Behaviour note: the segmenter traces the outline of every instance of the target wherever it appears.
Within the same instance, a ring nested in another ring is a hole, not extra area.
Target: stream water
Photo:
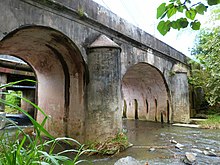
[[[133,146],[122,152],[112,157],[97,156],[83,157],[81,158],[89,160],[93,163],[91,164],[100,165],[114,165],[115,162],[121,158],[125,157],[130,156],[138,160],[141,164],[146,165],[184,165],[182,160],[185,156],[185,152],[193,152],[197,154],[196,159],[196,165],[220,165],[220,130],[216,130],[204,129],[193,128],[179,127],[166,124],[134,120],[123,120],[123,128],[127,133],[128,138],[129,142],[133,144]],[[216,156],[208,156],[203,153],[200,153],[196,151],[212,151],[218,155]],[[175,147],[176,144],[171,143],[171,140],[175,141],[183,145],[182,150]],[[9,131],[10,131],[12,136],[16,132],[16,128],[10,127]],[[87,165],[90,163],[85,163],[81,165]],[[0,133],[4,130],[1,130],[0,132]]]
[[[218,155],[220,152],[220,130],[214,130],[193,128],[179,127],[165,124],[149,122],[144,121],[132,120],[123,120],[123,126],[125,130],[127,130],[128,139],[134,146],[130,148],[125,151],[118,154],[113,157],[101,157],[93,156],[88,158],[96,165],[114,165],[115,162],[122,157],[131,156],[136,159],[142,164],[144,165],[148,163],[150,165],[179,165],[184,164],[182,160],[185,156],[185,152],[193,152],[197,154],[196,159],[196,164],[201,165],[220,165],[220,156],[208,156],[203,153],[195,152],[195,150],[200,151],[209,150],[214,152]],[[171,144],[170,140],[174,140],[185,146],[181,149],[175,148],[175,144]],[[149,151],[151,147],[153,147],[153,151]]]

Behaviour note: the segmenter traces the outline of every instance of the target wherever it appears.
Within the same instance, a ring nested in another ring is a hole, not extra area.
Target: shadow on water
[[[131,156],[138,160],[141,164],[145,165],[147,161],[149,165],[168,165],[166,164],[175,165],[180,165],[185,163],[181,162],[185,155],[185,152],[192,152],[193,148],[202,151],[209,149],[213,151],[218,154],[220,153],[220,130],[213,130],[193,128],[179,127],[174,126],[166,124],[156,123],[143,121],[133,120],[123,120],[123,126],[124,130],[127,130],[128,139],[134,146],[130,148],[125,151],[118,154],[113,157],[107,157],[95,156],[89,157],[94,164],[99,165],[112,165],[119,159],[127,156]],[[205,165],[209,164],[214,165],[220,165],[220,157],[212,156],[207,156],[202,153],[197,153],[196,160],[197,164],[201,165]],[[181,149],[175,148],[175,144],[171,144],[170,140],[174,140],[185,146]]]

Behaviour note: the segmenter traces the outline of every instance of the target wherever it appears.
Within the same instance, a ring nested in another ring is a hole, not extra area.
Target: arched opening
[[[85,116],[84,111],[84,89],[86,80],[85,79],[86,70],[85,63],[79,50],[73,42],[66,36],[62,33],[52,28],[41,26],[27,26],[14,30],[2,39],[0,43],[0,54],[6,54],[15,56],[20,58],[27,62],[33,69],[37,77],[38,87],[37,94],[38,106],[42,108],[50,117],[47,121],[45,126],[48,131],[55,136],[67,136],[79,139],[83,133],[84,119]],[[41,122],[44,118],[42,113],[37,112],[37,121]]]
[[[34,118],[35,118],[35,109],[33,106],[22,99],[20,97],[24,98],[32,102],[32,103],[36,103],[35,94],[36,85],[34,82],[28,81],[23,81],[26,80],[32,80],[36,81],[35,74],[32,69],[26,62],[21,59],[17,58],[13,56],[5,55],[0,55],[0,84],[8,84],[7,88],[0,89],[4,91],[9,94],[0,95],[2,99],[6,100],[6,102],[15,106],[21,107],[24,110],[30,115]],[[30,121],[27,118],[21,111],[19,111],[11,106],[6,106],[8,105],[1,104],[1,108],[0,109],[6,113],[8,118],[15,120],[20,125],[24,125],[29,124]],[[10,83],[15,83],[15,84],[9,85]]]
[[[149,105],[147,99],[146,100],[146,113],[148,114],[149,109]]]
[[[121,117],[126,118],[127,118],[127,105],[126,100],[124,100],[123,109],[123,116]]]
[[[122,82],[122,87],[123,99],[127,100],[130,102],[134,100],[138,100],[138,119],[143,120],[154,121],[158,121],[161,117],[161,111],[165,117],[168,114],[164,114],[164,109],[166,112],[167,106],[167,100],[170,100],[168,95],[169,91],[166,82],[162,73],[155,67],[149,64],[145,63],[137,63],[129,68],[123,77]],[[130,119],[134,119],[137,117],[135,113],[133,113],[133,106],[128,104],[127,109],[127,118]],[[164,122],[167,122],[167,118],[163,118]]]
[[[155,104],[155,120],[157,123],[157,116],[158,112],[157,114],[158,110],[158,106],[157,99],[154,100]],[[162,113],[161,112],[161,114],[162,114]]]
[[[167,102],[167,123],[170,123],[170,107],[168,99]]]
[[[134,107],[135,115],[135,119],[138,119],[138,103],[137,99],[134,99]]]

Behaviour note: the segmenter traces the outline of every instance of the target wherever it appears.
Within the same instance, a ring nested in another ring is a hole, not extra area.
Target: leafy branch
[[[160,23],[159,21],[157,28],[159,32],[163,35],[166,35],[168,31],[169,32],[171,28],[174,29],[181,30],[179,29],[185,28],[189,26],[194,30],[199,30],[201,25],[201,22],[195,17],[199,14],[200,15],[204,15],[207,10],[208,7],[211,6],[220,4],[220,0],[207,0],[207,5],[203,4],[205,3],[199,2],[192,4],[191,0],[185,0],[182,4],[181,0],[170,0],[169,3],[162,3],[157,9],[157,19],[160,19]],[[174,15],[178,14],[178,13],[183,15],[184,16],[177,18],[179,19],[172,19]]]

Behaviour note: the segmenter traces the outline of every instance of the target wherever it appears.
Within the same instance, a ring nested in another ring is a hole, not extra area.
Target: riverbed
[[[219,155],[220,151],[220,130],[214,130],[194,128],[181,127],[158,123],[142,121],[134,120],[123,120],[123,129],[126,133],[129,141],[134,145],[125,151],[118,154],[112,157],[93,156],[88,158],[92,163],[96,165],[112,165],[119,159],[123,157],[130,156],[138,160],[142,164],[144,165],[148,163],[150,165],[179,165],[184,164],[182,160],[185,156],[185,152],[191,152],[196,154],[196,164],[201,165],[220,165],[220,159]],[[217,156],[209,156],[204,154],[204,151],[211,151],[217,154]],[[171,142],[176,142],[182,145],[181,149],[175,147],[176,144]],[[199,152],[202,151],[202,153]]]

